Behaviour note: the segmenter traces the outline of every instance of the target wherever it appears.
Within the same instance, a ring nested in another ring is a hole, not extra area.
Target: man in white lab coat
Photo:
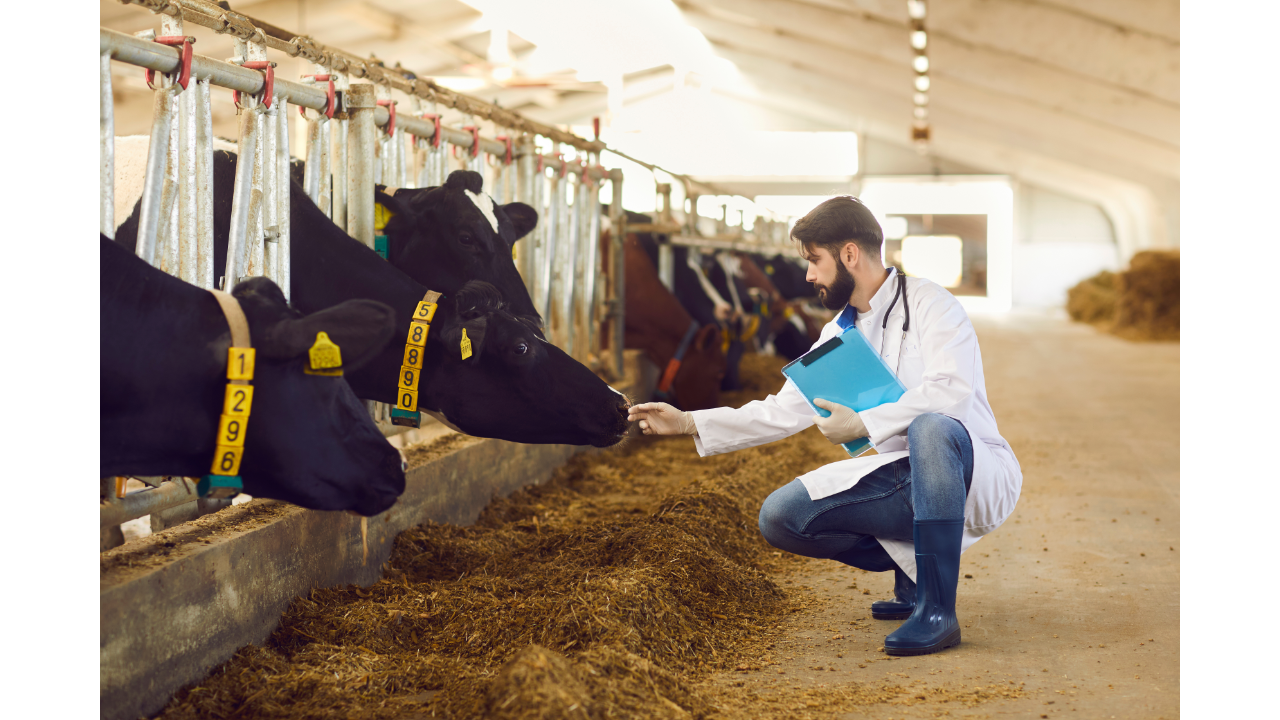
[[[1021,470],[1011,448],[999,433],[987,396],[978,341],[966,312],[949,292],[927,279],[906,277],[882,264],[882,228],[858,199],[845,196],[826,200],[797,223],[792,232],[824,305],[841,314],[824,328],[816,346],[853,327],[862,333],[908,390],[898,401],[860,412],[818,398],[814,402],[832,415],[820,418],[789,379],[777,394],[739,407],[683,412],[663,402],[634,405],[630,414],[645,434],[691,434],[701,457],[780,440],[816,424],[830,442],[841,444],[867,436],[878,454],[845,460],[818,468],[776,490],[764,501],[759,518],[760,531],[773,546],[796,554],[831,559],[871,571],[895,570],[895,600],[872,603],[873,617],[906,621],[884,640],[887,654],[916,655],[936,652],[961,642],[955,609],[960,553],[1009,517],[1021,492]]]

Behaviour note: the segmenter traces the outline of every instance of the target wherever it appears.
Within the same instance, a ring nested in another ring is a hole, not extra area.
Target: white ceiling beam
[[[1178,103],[1179,45],[1156,37],[1131,33],[1052,6],[1010,2],[1006,0],[949,0],[930,4],[926,22],[931,44],[944,40],[994,55],[1006,70],[1025,64],[1037,65],[1173,105]],[[878,5],[855,13],[793,0],[679,0],[682,7],[714,8],[729,17],[747,17],[763,24],[777,26],[839,46],[909,64],[912,52],[908,44],[904,2],[901,11],[889,16],[875,14]]]
[[[1033,104],[1088,121],[1100,123],[1176,147],[1179,141],[1179,114],[1177,108],[1039,66],[1022,64],[1011,69],[1008,62],[961,45],[944,41],[936,44],[932,58],[931,76],[978,87],[1021,103]],[[786,28],[767,25],[749,27],[687,7],[684,18],[711,40],[759,50],[780,59],[789,59],[806,65],[839,68],[854,81],[899,92],[910,87],[915,74],[908,65],[877,55],[851,50],[849,44],[832,45],[820,38],[802,36]]]
[[[1135,168],[1176,178],[1180,169],[1177,148],[990,93],[977,88],[958,86],[939,78],[930,90],[930,119],[934,129],[959,121],[985,125],[987,133],[1049,156],[1073,159],[1109,172]],[[749,77],[760,77],[774,87],[781,83],[792,83],[792,88],[806,88],[814,100],[855,96],[866,102],[892,107],[907,124],[911,119],[912,106],[909,72],[891,89],[860,84],[863,77],[876,73],[876,68],[860,67],[858,58],[846,58],[838,64],[833,57],[816,67],[807,65],[802,57],[790,61],[765,55],[762,50],[738,48],[715,44],[717,52],[736,64]]]

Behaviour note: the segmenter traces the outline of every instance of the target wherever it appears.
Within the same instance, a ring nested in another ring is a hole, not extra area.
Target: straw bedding
[[[427,524],[400,534],[381,581],[366,589],[350,586],[314,590],[290,604],[278,628],[262,646],[245,646],[200,683],[177,692],[161,716],[165,718],[338,718],[409,720],[432,718],[711,718],[806,717],[857,704],[915,702],[914,691],[881,682],[814,691],[774,691],[763,704],[733,685],[707,681],[740,667],[741,658],[760,655],[788,614],[801,612],[815,601],[810,593],[781,585],[781,573],[799,569],[806,561],[773,551],[759,536],[755,518],[762,500],[776,487],[813,467],[846,456],[812,429],[786,441],[723,456],[698,459],[688,438],[631,438],[623,448],[577,456],[545,483],[491,502],[473,527]],[[778,388],[781,359],[749,355],[742,360],[746,389],[727,398],[736,406]]]
[[[1094,324],[1107,331],[1130,340],[1179,340],[1180,333],[1180,252],[1175,251],[1143,251],[1132,256],[1129,270],[1116,274],[1105,271],[1083,281],[1069,290],[1067,308],[1072,319]]]

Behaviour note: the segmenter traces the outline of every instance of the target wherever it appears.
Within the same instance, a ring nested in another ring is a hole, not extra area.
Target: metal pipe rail
[[[159,44],[106,28],[100,28],[100,52],[116,60],[161,73],[173,73],[181,67],[181,53],[179,49]],[[257,94],[263,90],[265,83],[262,73],[195,53],[192,60],[192,78],[208,80],[214,85],[246,94]],[[327,105],[327,97],[323,89],[315,85],[275,78],[274,94],[292,104],[323,112]],[[397,116],[397,127],[420,138],[432,139],[435,133],[435,123],[404,113]],[[474,143],[472,134],[460,129],[440,126],[442,141],[469,150]],[[495,139],[480,137],[480,150],[491,155],[505,156],[507,144]],[[385,107],[379,106],[373,112],[374,125],[385,128],[390,123],[390,113]],[[542,157],[544,166],[559,170],[566,164],[563,159],[550,155]],[[596,166],[587,170],[595,179],[608,179],[608,172]],[[583,170],[581,164],[569,163],[569,172],[580,174]],[[524,148],[513,151],[513,160],[533,151]]]
[[[100,512],[100,526],[104,528],[121,524],[166,509],[198,500],[199,496],[196,490],[196,483],[188,478],[181,478],[162,483],[158,488],[147,488],[129,493],[121,499],[101,503]]]
[[[452,91],[427,80],[406,78],[401,74],[380,64],[325,45],[303,36],[222,7],[206,0],[119,0],[124,4],[135,4],[159,14],[175,16],[212,29],[221,34],[230,34],[245,40],[251,40],[294,57],[301,56],[310,61],[357,78],[366,78],[377,84],[389,86],[411,96],[458,110],[465,114],[483,118],[501,126],[526,133],[543,136],[588,152],[601,152],[606,146],[598,141],[590,141],[554,127],[531,120],[513,111]]]

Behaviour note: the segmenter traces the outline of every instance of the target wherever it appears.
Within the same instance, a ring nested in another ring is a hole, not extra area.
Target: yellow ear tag
[[[387,223],[395,214],[380,203],[375,203],[375,232],[381,234]]]
[[[472,356],[472,344],[465,328],[463,328],[460,345],[461,353],[461,358],[465,360]]]
[[[317,334],[315,344],[309,349],[309,366],[303,370],[308,374],[332,376],[342,376],[342,360],[339,346],[332,342],[325,331],[321,331]]]

